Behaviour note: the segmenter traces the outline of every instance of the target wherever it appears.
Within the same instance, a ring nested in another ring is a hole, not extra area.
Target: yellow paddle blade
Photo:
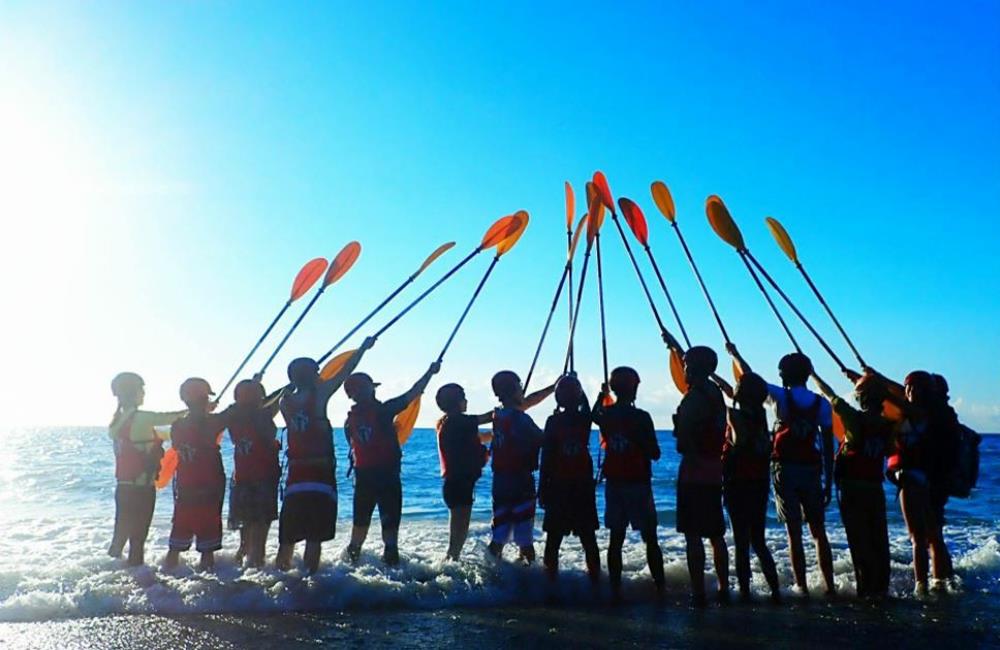
[[[587,240],[588,246],[592,245],[594,240],[602,226],[604,217],[604,206],[597,192],[593,187],[592,183],[587,182],[588,206],[588,211]]]
[[[603,205],[614,214],[616,214],[614,201],[606,177],[600,170],[594,172],[592,183]]]
[[[500,257],[512,249],[524,233],[529,221],[529,216],[526,210],[520,210],[514,214],[515,218],[519,219],[518,226],[515,230],[497,245],[496,257]]]
[[[735,382],[739,382],[742,378],[743,374],[741,367],[734,359],[732,362],[732,372]]]
[[[667,186],[661,181],[654,181],[651,185],[651,191],[654,202],[659,210],[667,220],[674,224],[676,215],[674,202]]]
[[[446,252],[455,246],[455,242],[448,242],[440,246],[427,257],[418,270],[414,273],[414,277],[419,275],[437,259]]]
[[[324,273],[327,268],[327,261],[323,258],[316,258],[306,263],[300,270],[295,279],[291,290],[290,301],[295,301],[307,292]]]
[[[846,431],[844,423],[838,413],[834,410],[833,415],[833,434],[838,441],[843,441],[846,435]]]
[[[742,235],[721,198],[716,195],[710,195],[706,201],[706,213],[711,226],[718,236],[739,251],[746,249]]]
[[[671,376],[675,385],[681,394],[686,394],[688,390],[688,385],[685,376],[683,359],[680,351],[675,348],[670,348],[670,370]]]
[[[514,232],[520,225],[520,218],[515,215],[509,215],[499,219],[493,223],[484,236],[480,244],[480,249],[488,249],[497,245]]]
[[[394,424],[397,435],[397,439],[400,445],[405,444],[411,435],[420,411],[421,400],[421,396],[418,395],[409,405],[395,417]]]
[[[566,215],[566,221],[567,229],[571,229],[575,213],[575,199],[573,190],[569,181],[564,181],[565,191]]]
[[[568,260],[572,260],[575,254],[575,251],[588,216],[583,215],[580,219],[577,225],[571,241],[571,244],[568,250]]]
[[[350,360],[358,350],[349,350],[340,353],[329,360],[320,371],[319,375],[322,380],[326,381],[334,377]]]
[[[160,469],[155,483],[156,489],[161,489],[167,486],[172,481],[178,465],[179,457],[176,449],[172,447],[165,451],[164,455],[160,462]]]
[[[797,265],[799,264],[795,247],[790,237],[782,224],[772,217],[766,217],[765,221],[772,235],[779,246],[792,262]]]
[[[325,287],[337,281],[347,273],[357,260],[361,252],[361,244],[355,240],[347,244],[338,254],[331,263],[325,277],[323,286]]]

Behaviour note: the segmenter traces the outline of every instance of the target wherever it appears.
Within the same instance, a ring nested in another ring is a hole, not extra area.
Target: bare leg
[[[536,554],[533,545],[528,545],[526,546],[519,546],[520,557],[524,562],[528,564],[532,564],[536,558]]]
[[[291,569],[295,545],[294,543],[280,543],[275,560],[276,567],[280,570],[287,571]]]
[[[723,537],[717,537],[710,540],[713,550],[713,562],[717,576],[719,596],[721,600],[728,599],[730,586],[729,585],[729,561],[728,548]]]
[[[779,593],[779,582],[775,563],[772,555],[766,544],[764,526],[755,526],[751,532],[751,542],[755,553],[760,561],[763,573],[770,589],[772,593],[772,598],[776,598]]]
[[[306,541],[305,550],[303,556],[304,562],[306,566],[307,573],[312,574],[317,573],[319,567],[322,542]]]
[[[662,552],[657,541],[655,528],[651,528],[653,529],[641,531],[641,536],[646,546],[646,551],[647,563],[655,585],[658,592],[662,594],[665,588],[665,579]]]
[[[248,537],[250,537],[250,533],[248,529],[250,528],[251,524],[244,523],[239,531],[239,537],[240,539],[239,546],[234,556],[234,561],[237,565],[241,565],[247,554]]]
[[[607,561],[612,598],[617,601],[621,599],[621,580],[623,563],[622,556],[622,550],[625,538],[626,531],[623,527],[622,529],[611,529],[610,534],[609,546],[607,553]]]
[[[900,499],[901,509],[911,538],[916,591],[923,592],[927,591],[928,568],[928,548],[926,513],[926,496],[917,489],[913,491],[905,486],[900,492]]]
[[[175,549],[170,549],[167,554],[164,560],[164,568],[168,569],[172,569],[177,567],[179,563],[180,551]]]
[[[831,595],[835,594],[836,590],[834,579],[831,547],[826,533],[824,524],[821,522],[816,524],[810,523],[809,525],[810,533],[814,539],[817,552],[818,561],[824,580],[826,588],[826,594]]]
[[[471,518],[471,506],[456,506],[450,510],[449,523],[450,533],[447,557],[458,562],[467,537]]]
[[[564,536],[560,533],[550,532],[547,534],[544,552],[544,557],[543,562],[547,573],[550,579],[555,580],[558,574],[559,556],[560,547]]]
[[[352,529],[351,539],[348,548],[348,555],[352,563],[356,563],[360,555],[361,549],[366,539],[368,532],[368,525],[362,526],[354,525]]]
[[[215,562],[214,561],[214,551],[203,551],[201,554],[201,559],[198,567],[199,571],[210,571],[214,569]]]
[[[735,564],[738,583],[741,595],[744,599],[748,599],[750,595],[751,569],[750,566],[750,536],[748,528],[744,525],[739,526],[733,525],[733,533],[735,548]]]
[[[595,533],[596,532],[587,530],[581,533],[579,537],[584,550],[587,570],[592,583],[596,584],[600,577],[600,556]]]
[[[384,545],[383,560],[386,564],[393,566],[399,564],[398,541],[398,537],[399,529],[398,524],[393,527],[382,527],[382,536]]]
[[[705,560],[705,552],[702,540],[698,535],[685,535],[686,557],[689,574],[691,594],[696,604],[703,604],[705,597],[704,582]]]
[[[804,595],[808,595],[808,588],[806,580],[806,574],[805,561],[802,537],[801,523],[796,523],[792,524],[786,524],[786,528],[789,541],[789,551],[795,582]]]

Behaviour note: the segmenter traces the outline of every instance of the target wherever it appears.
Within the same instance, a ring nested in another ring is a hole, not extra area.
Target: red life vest
[[[766,481],[769,475],[771,448],[770,433],[767,429],[766,416],[763,422],[755,422],[745,410],[729,409],[726,435],[722,454],[725,480],[748,481]]]
[[[926,423],[922,422],[915,423],[911,420],[904,423],[895,436],[895,444],[893,452],[888,458],[887,467],[887,473],[894,481],[894,474],[900,470],[915,470],[926,471],[928,438]]]
[[[591,429],[591,420],[589,416],[579,413],[559,412],[550,417],[547,427],[547,433],[550,437],[546,444],[551,445],[552,461],[552,478],[559,480],[572,480],[593,479],[593,463],[589,448]]]
[[[332,428],[328,419],[323,415],[317,414],[317,403],[315,390],[307,390],[284,395],[281,400],[280,410],[286,423],[288,444],[286,454],[288,461],[288,474],[285,485],[299,483],[324,483],[335,486]]]
[[[601,444],[605,451],[605,457],[602,467],[603,475],[610,481],[633,482],[642,482],[651,480],[651,467],[650,460],[640,446],[630,440],[630,434],[634,434],[639,426],[638,409],[615,405],[606,408],[600,420],[600,430]]]
[[[234,482],[240,484],[277,480],[281,474],[278,456],[279,443],[276,439],[276,428],[270,413],[265,410],[257,410],[249,412],[234,409],[230,412],[229,433],[234,449]]]
[[[437,437],[441,475],[446,478],[450,476],[479,476],[486,461],[486,448],[481,444],[478,433],[478,422],[475,416],[459,414],[444,417],[437,423]]]
[[[398,467],[401,457],[401,451],[392,418],[385,415],[383,411],[383,404],[376,402],[370,404],[355,404],[349,412],[345,424],[345,430],[353,451],[355,468],[361,470],[394,466]]]
[[[533,472],[538,467],[538,454],[541,442],[537,427],[528,415],[518,409],[510,408],[501,408],[495,415],[493,425],[493,439],[491,444],[492,458],[492,468],[494,473],[524,474]]]
[[[178,490],[198,490],[206,488],[224,488],[225,478],[220,449],[217,443],[219,435],[226,427],[225,417],[211,415],[195,418],[189,415],[176,421],[171,427],[171,444],[178,454],[178,463],[175,481]]]
[[[133,411],[120,427],[114,441],[115,465],[115,474],[116,480],[130,482],[137,480],[143,473],[150,473],[154,479],[159,466],[159,460],[163,457],[162,440],[156,438],[148,443],[149,447],[148,451],[131,440],[131,434],[135,413]]]
[[[835,476],[841,479],[872,481],[881,483],[884,478],[884,468],[886,453],[886,448],[892,434],[892,423],[880,417],[876,422],[863,415],[858,421],[862,424],[862,431],[852,431],[853,444],[845,439],[839,448],[836,460]]]
[[[772,458],[778,461],[802,464],[820,464],[821,454],[818,447],[819,437],[818,417],[822,399],[817,395],[809,407],[802,409],[796,404],[791,391],[785,390],[786,419],[777,421],[775,431]]]

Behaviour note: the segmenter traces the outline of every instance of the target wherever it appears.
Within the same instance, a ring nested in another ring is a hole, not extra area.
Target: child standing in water
[[[222,506],[225,488],[225,477],[218,441],[227,426],[226,414],[210,414],[215,403],[210,403],[210,396],[214,394],[206,380],[199,378],[190,378],[183,382],[180,389],[181,400],[188,406],[189,413],[171,426],[171,441],[178,454],[178,463],[174,486],[174,511],[169,543],[169,550],[163,565],[169,569],[178,566],[180,553],[189,549],[196,537],[196,548],[201,554],[199,571],[208,571],[214,567],[214,553],[222,548]]]
[[[543,563],[551,579],[557,577],[560,545],[565,536],[574,534],[579,538],[585,552],[586,564],[591,581],[596,585],[600,574],[600,558],[595,533],[598,527],[593,463],[589,449],[592,420],[589,405],[579,381],[572,374],[562,377],[556,384],[555,395],[557,406],[556,412],[548,418],[544,431],[539,482],[539,502],[545,510],[543,530],[547,533]]]
[[[682,455],[677,480],[677,531],[685,535],[687,563],[691,582],[692,605],[703,608],[706,603],[704,584],[705,560],[703,538],[710,540],[718,583],[718,599],[722,604],[729,601],[728,564],[728,550],[724,539],[725,529],[722,501],[722,454],[726,430],[726,410],[721,390],[708,380],[717,367],[717,354],[707,346],[693,346],[684,354],[684,370],[689,389],[682,399],[674,417],[674,435],[677,440],[677,451]]]
[[[600,427],[601,443],[606,453],[602,471],[606,479],[605,494],[605,526],[610,530],[610,537],[607,561],[612,597],[616,602],[621,600],[622,552],[628,526],[639,531],[646,548],[647,562],[658,592],[662,594],[665,584],[662,553],[656,537],[657,515],[651,483],[652,479],[651,462],[659,459],[661,455],[650,413],[636,407],[635,402],[640,379],[638,373],[630,367],[618,367],[610,374],[609,386],[603,386],[593,408],[593,421]],[[604,399],[609,387],[615,393],[615,403],[604,407]]]
[[[167,412],[161,413],[139,410],[144,398],[144,381],[136,373],[122,372],[112,380],[111,389],[118,403],[109,428],[109,436],[114,444],[116,485],[115,498],[116,511],[113,536],[108,552],[111,557],[120,558],[127,542],[129,546],[127,562],[130,567],[144,564],[144,547],[155,506],[155,482],[163,454],[162,441],[169,436],[157,433],[153,427],[169,425],[184,415],[186,411]]]
[[[443,498],[449,510],[449,542],[446,559],[458,561],[467,536],[470,523],[474,488],[488,459],[488,449],[481,444],[478,427],[493,420],[493,411],[480,415],[466,415],[467,402],[464,390],[459,384],[450,383],[440,387],[436,394],[436,403],[444,413],[436,427],[440,463],[443,480]]]

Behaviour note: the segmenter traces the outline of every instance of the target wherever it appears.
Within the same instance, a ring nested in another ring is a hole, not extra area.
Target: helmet
[[[319,371],[318,363],[314,359],[306,357],[301,357],[293,360],[289,365],[287,370],[288,378],[293,384],[300,385],[306,385],[312,383]]]
[[[555,386],[555,398],[558,405],[567,408],[575,408],[580,404],[582,393],[582,386],[577,378],[569,375],[565,375],[558,380]]]
[[[448,412],[456,410],[465,396],[464,389],[459,385],[455,383],[450,383],[441,386],[436,393],[435,398],[438,407],[443,411]]]
[[[364,390],[369,389],[373,391],[380,384],[373,381],[367,373],[352,373],[346,380],[344,384],[344,388],[345,392],[349,398],[354,399],[360,395]]]
[[[180,390],[180,398],[186,404],[203,400],[207,400],[209,396],[214,394],[209,384],[205,379],[194,377],[185,380],[181,385]]]
[[[637,372],[633,368],[623,366],[614,369],[610,376],[609,383],[612,390],[619,395],[623,393],[630,395],[634,395],[640,382],[640,378]]]
[[[497,372],[492,378],[491,385],[494,393],[497,397],[502,398],[514,395],[521,387],[521,381],[519,377],[515,372],[508,370]]]
[[[133,398],[144,385],[143,379],[137,374],[133,372],[121,372],[112,379],[111,386],[112,394],[117,398]]]
[[[943,398],[947,398],[950,390],[949,385],[945,377],[939,374],[931,374],[935,384],[935,388],[938,395]]]
[[[718,357],[714,350],[706,346],[692,346],[684,355],[684,361],[685,367],[689,369],[695,374],[707,376],[715,372],[718,364]]]
[[[738,381],[736,389],[736,397],[739,401],[750,404],[763,404],[768,396],[768,387],[766,381],[759,375],[755,373],[749,372],[744,374]]]
[[[906,375],[904,382],[904,386],[913,387],[929,390],[933,390],[935,386],[935,382],[932,375],[929,372],[921,370],[915,370]]]
[[[796,385],[805,383],[813,371],[813,366],[809,357],[800,352],[793,352],[782,357],[778,365],[779,372],[787,385]]]
[[[237,404],[252,406],[259,406],[267,393],[261,383],[251,380],[242,380],[236,384],[234,391],[234,399]]]

